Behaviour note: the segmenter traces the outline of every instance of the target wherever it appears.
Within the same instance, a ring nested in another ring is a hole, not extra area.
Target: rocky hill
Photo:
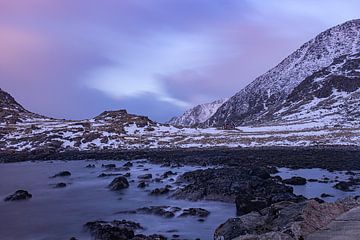
[[[284,106],[282,105],[298,86],[316,72],[331,66],[335,59],[345,55],[352,55],[360,52],[360,20],[353,20],[331,28],[323,32],[302,46],[296,51],[285,59],[278,65],[263,75],[259,77],[224,103],[210,119],[205,122],[204,126],[223,126],[224,124],[245,125],[263,123],[273,119],[271,118],[273,111],[280,111]]]

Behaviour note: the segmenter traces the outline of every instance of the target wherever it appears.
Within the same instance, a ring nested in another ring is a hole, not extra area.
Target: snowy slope
[[[209,103],[201,104],[194,107],[188,110],[183,114],[180,116],[172,118],[168,123],[172,125],[179,126],[194,126],[200,123],[202,123],[209,119],[217,110],[227,99],[222,99]]]
[[[290,122],[316,122],[321,122],[329,126],[342,125],[359,125],[360,121],[360,53],[352,55],[345,55],[335,59],[333,63],[308,77],[295,88],[284,102],[269,116],[273,121]]]
[[[259,77],[223,104],[217,111],[204,125],[207,126],[221,126],[227,123],[233,123],[236,125],[241,125],[252,124],[267,121],[263,116],[267,116],[285,100],[295,87],[299,85],[304,79],[319,70],[330,65],[334,59],[344,55],[350,55],[360,52],[360,20],[353,20],[327,30],[305,44],[275,67],[263,75]]]

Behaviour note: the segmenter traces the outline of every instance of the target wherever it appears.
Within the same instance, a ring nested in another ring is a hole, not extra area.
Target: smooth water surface
[[[74,237],[81,239],[90,239],[89,234],[82,228],[87,221],[102,220],[108,221],[125,219],[138,222],[146,229],[139,233],[152,234],[156,233],[170,237],[174,234],[179,234],[181,238],[192,239],[212,239],[215,228],[229,218],[235,216],[235,204],[205,201],[193,202],[182,200],[169,199],[168,195],[160,196],[149,196],[150,190],[171,183],[166,181],[159,183],[152,182],[145,190],[137,188],[138,180],[136,176],[147,173],[152,173],[154,178],[169,170],[179,174],[201,168],[188,166],[177,168],[162,167],[139,160],[133,161],[134,165],[131,169],[131,175],[128,179],[130,183],[130,188],[116,192],[112,192],[106,187],[115,177],[98,178],[99,174],[103,173],[105,169],[100,166],[104,164],[114,163],[118,166],[122,166],[125,161],[72,161],[28,162],[4,164],[0,164],[0,200],[19,189],[28,190],[33,196],[29,201],[8,202],[0,201],[0,239],[4,240],[23,239],[35,239],[64,240]],[[116,214],[116,212],[129,210],[149,206],[157,206],[166,205],[184,208],[195,207],[205,208],[211,212],[204,222],[199,222],[197,217],[180,218],[176,217],[170,219],[152,215],[138,214]],[[50,178],[48,177],[65,170],[72,173],[71,177]],[[54,189],[52,183],[65,182],[68,186],[62,189]],[[95,164],[96,168],[84,168],[89,164]]]

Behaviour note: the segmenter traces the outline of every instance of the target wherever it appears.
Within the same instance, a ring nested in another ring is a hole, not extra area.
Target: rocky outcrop
[[[324,227],[341,214],[355,207],[360,205],[360,198],[348,198],[332,203],[320,203],[314,200],[310,200],[297,203],[285,201],[273,204],[269,207],[257,212],[252,212],[237,218],[233,218],[228,220],[217,228],[214,235],[214,239],[219,240],[263,240],[267,239],[290,240],[298,240],[303,239],[309,234]]]
[[[15,193],[8,196],[3,200],[6,201],[12,201],[27,200],[31,198],[32,198],[32,193],[31,195],[28,191],[22,190],[17,190]]]
[[[253,210],[253,209],[256,204],[257,208],[268,206],[273,203],[287,200],[292,201],[300,201],[304,199],[303,197],[297,196],[293,193],[292,187],[287,186],[282,183],[275,177],[271,177],[267,169],[259,167],[246,168],[248,167],[240,168],[226,168],[199,170],[186,173],[179,177],[180,182],[187,184],[185,187],[181,188],[174,193],[171,197],[182,199],[187,199],[195,201],[200,199],[233,202],[236,200],[236,204],[238,209],[238,214],[243,214]]]

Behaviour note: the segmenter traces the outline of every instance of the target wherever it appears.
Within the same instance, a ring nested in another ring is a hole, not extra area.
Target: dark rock
[[[68,185],[66,183],[60,182],[61,183],[57,183],[54,187],[55,188],[64,188]]]
[[[140,188],[145,188],[147,185],[147,183],[143,181],[139,183],[137,187]]]
[[[305,178],[296,176],[295,177],[291,177],[293,178],[283,180],[283,183],[291,185],[305,185],[307,181],[306,180]]]
[[[111,169],[116,168],[116,164],[102,164],[102,167],[107,169]]]
[[[165,172],[162,176],[163,178],[167,178],[173,175],[175,175],[177,174],[171,171],[169,171]]]
[[[117,213],[124,214],[122,213],[131,214],[139,214],[137,213],[146,214],[150,214],[159,216],[167,218],[171,218],[175,216],[175,213],[180,211],[182,209],[177,207],[163,206],[149,206],[151,207],[146,207],[135,209],[137,210],[119,212]]]
[[[161,188],[157,188],[153,190],[152,190],[150,194],[153,195],[161,195],[169,193],[170,191],[171,186],[167,185],[167,186]]]
[[[116,178],[109,184],[109,188],[113,191],[116,191],[130,187],[129,186],[129,184],[126,178],[122,176]]]
[[[334,196],[326,193],[322,193],[321,196],[321,198],[334,197]]]
[[[350,188],[353,186],[350,182],[346,182],[342,181],[340,182],[339,182],[333,186],[335,188],[342,191],[349,192],[354,191]]]
[[[124,177],[130,177],[131,175],[131,173],[129,172],[125,174],[124,173]]]
[[[138,178],[141,179],[151,179],[152,178],[152,174],[145,174],[143,175],[139,175]]]
[[[187,199],[195,201],[202,199],[207,200],[212,200],[230,202],[234,202],[237,196],[239,204],[240,203],[239,199],[242,199],[241,195],[247,194],[244,203],[250,203],[253,205],[262,204],[266,202],[268,206],[274,202],[285,201],[300,201],[304,199],[303,197],[294,195],[292,188],[280,182],[275,178],[271,177],[269,178],[261,171],[249,171],[248,167],[225,168],[198,170],[186,173],[180,176],[177,181],[187,184],[184,188],[179,189],[171,196],[180,199]],[[266,199],[252,204],[251,201],[257,199]]]
[[[95,168],[95,164],[89,164],[85,167],[88,168]]]
[[[63,171],[61,172],[60,172],[56,174],[49,178],[64,177],[71,176],[71,173],[68,171]]]
[[[3,200],[6,201],[14,201],[23,200],[27,200],[31,198],[32,198],[32,194],[31,194],[28,192],[24,190],[18,190],[13,194],[8,196]]]
[[[101,221],[89,222],[85,224],[85,228],[90,231],[91,234],[95,239],[100,240],[127,240],[132,239],[136,236],[135,235],[134,231],[142,228],[140,224],[133,222],[124,220],[120,221],[114,220],[116,221],[110,222]]]
[[[105,173],[101,173],[101,174],[97,176],[100,178],[114,176],[118,176],[123,174],[115,173],[108,173],[110,174]]]
[[[245,194],[241,194],[236,197],[235,201],[237,213],[237,215],[241,215],[249,213],[255,211],[259,211],[265,208],[269,205],[267,200],[264,198],[256,198],[252,199],[250,195]]]
[[[128,162],[123,165],[125,167],[132,167],[133,165],[133,163],[132,162]]]
[[[139,234],[137,235],[133,238],[130,240],[167,240],[167,238],[161,235],[155,234],[148,236],[146,236],[142,234]]]
[[[202,208],[191,208],[187,209],[184,209],[182,215],[181,213],[179,217],[195,216],[198,217],[205,218],[211,213],[207,210]]]

